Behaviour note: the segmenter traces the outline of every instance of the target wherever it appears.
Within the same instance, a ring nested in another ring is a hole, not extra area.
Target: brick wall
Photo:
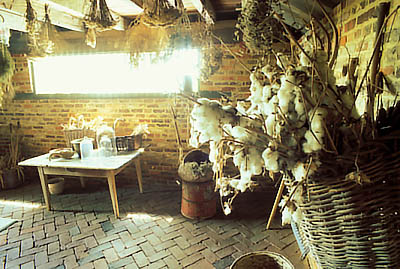
[[[142,164],[143,175],[147,180],[174,183],[177,178],[178,154],[175,133],[170,107],[174,106],[177,113],[177,122],[182,139],[186,142],[188,131],[187,125],[189,113],[193,104],[185,99],[177,98],[123,98],[119,99],[59,99],[23,100],[15,100],[10,104],[6,105],[0,113],[0,125],[20,121],[24,135],[24,156],[29,157],[45,153],[54,148],[65,147],[65,140],[61,125],[68,122],[69,117],[83,114],[86,119],[92,119],[100,115],[104,117],[105,121],[111,126],[115,118],[124,118],[126,122],[119,122],[116,135],[128,135],[136,125],[146,123],[151,133],[145,138],[145,143],[152,145],[144,154]],[[200,90],[207,91],[216,91],[231,92],[234,99],[248,97],[249,78],[247,72],[233,58],[227,51],[223,56],[222,68],[206,82],[201,83]],[[24,55],[14,55],[17,67],[13,83],[17,92],[31,92],[27,59]],[[244,55],[241,59],[249,66],[254,65],[254,59]],[[228,45],[235,52],[242,51],[242,46],[236,45]],[[132,167],[125,172],[126,178],[131,173],[135,173]]]
[[[377,18],[377,10],[380,3],[387,2],[391,2],[389,14],[400,4],[400,0],[389,1],[367,0],[356,1],[352,0],[342,0],[340,4],[334,8],[333,13],[334,19],[339,29],[340,41],[340,47],[337,60],[335,67],[335,74],[339,83],[344,83],[342,72],[344,66],[348,66],[350,58],[358,58],[359,62],[359,67],[357,71],[359,84],[372,56],[377,28],[376,24]],[[380,69],[392,84],[394,89],[399,93],[400,79],[400,47],[399,43],[400,37],[400,17],[394,16],[389,20],[387,29],[386,29]],[[384,94],[384,100],[389,101],[394,100],[394,95]],[[359,101],[360,107],[363,102]]]

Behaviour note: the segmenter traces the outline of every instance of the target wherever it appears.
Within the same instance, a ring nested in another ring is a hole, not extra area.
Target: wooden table
[[[140,149],[132,152],[119,154],[117,156],[97,158],[82,160],[77,155],[70,159],[63,159],[63,158],[48,160],[49,153],[23,161],[17,165],[24,166],[28,166],[37,167],[40,178],[42,190],[47,208],[50,212],[51,206],[47,176],[50,175],[76,176],[83,177],[94,177],[107,178],[114,213],[116,217],[119,217],[119,211],[116,186],[115,181],[115,176],[133,162],[135,162],[136,170],[140,193],[142,193],[142,177],[140,161],[140,156],[144,149]]]

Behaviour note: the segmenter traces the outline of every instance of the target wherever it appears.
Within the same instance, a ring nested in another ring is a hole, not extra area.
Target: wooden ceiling
[[[37,18],[44,19],[44,4],[48,3],[50,7],[50,16],[52,23],[58,26],[75,31],[84,31],[82,20],[89,2],[89,0],[30,0],[37,13]],[[226,20],[235,20],[240,12],[243,0],[182,0],[186,10],[190,14],[196,14],[205,18],[209,23],[217,23]],[[132,19],[142,12],[143,0],[106,0],[108,7],[113,13],[114,17],[118,18],[120,22],[116,28],[118,30],[124,30]],[[26,0],[4,0],[0,2],[0,13],[4,18],[7,25],[12,29],[20,31],[25,31],[25,20]],[[314,0],[288,0],[291,11],[303,16],[308,16],[311,9],[315,17],[321,17],[321,12],[315,6]],[[329,12],[331,8],[338,4],[341,0],[320,0]],[[176,0],[167,0],[174,4]],[[290,25],[290,18],[288,22]]]

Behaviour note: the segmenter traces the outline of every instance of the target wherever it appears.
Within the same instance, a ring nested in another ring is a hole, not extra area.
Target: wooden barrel
[[[214,190],[214,181],[210,180],[202,182],[191,182],[182,180],[182,194],[181,211],[182,215],[188,218],[193,219],[204,219],[213,217],[216,213],[217,198],[217,194]]]

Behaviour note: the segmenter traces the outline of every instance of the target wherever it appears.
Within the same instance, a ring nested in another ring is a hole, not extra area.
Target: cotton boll
[[[268,116],[265,123],[266,123],[267,130],[267,134],[272,137],[275,135],[275,128],[276,122],[275,117],[277,117],[273,114],[272,114]]]
[[[223,197],[230,195],[230,191],[229,191],[226,189],[220,186],[219,191],[220,196]]]
[[[265,100],[269,100],[272,96],[272,89],[270,85],[265,85],[267,86],[264,86],[262,90],[263,98]]]
[[[269,102],[267,103],[263,103],[260,109],[260,112],[264,115],[262,116],[268,117],[268,116],[273,114],[274,112],[275,114],[275,105]]]
[[[244,101],[240,101],[238,102],[237,103],[236,108],[237,112],[238,112],[243,115],[246,114],[245,102]]]
[[[304,179],[307,171],[306,167],[307,165],[301,162],[297,162],[292,172],[294,176],[296,181],[300,181]]]
[[[291,221],[292,215],[290,211],[287,207],[285,207],[282,213],[282,226],[291,224]]]
[[[252,147],[250,149],[249,147],[248,157],[249,169],[252,175],[258,175],[262,173],[262,170],[264,163],[263,161],[261,152],[259,152],[256,148]]]
[[[252,175],[250,171],[245,170],[241,170],[240,172],[241,176],[240,182],[238,183],[237,188],[239,191],[244,192],[249,188],[251,181],[251,177]]]
[[[229,105],[225,105],[227,106],[222,106],[222,110],[226,113],[228,113],[228,115],[230,114],[234,114],[232,115],[236,114],[236,110],[233,106]]]
[[[192,147],[197,148],[201,145],[200,144],[197,137],[198,135],[198,133],[196,132],[191,132],[191,135],[189,139],[189,145]]]
[[[294,100],[295,110],[299,117],[305,114],[305,108],[301,95],[300,90],[299,88],[296,92],[296,96]]]
[[[263,67],[262,68],[261,70],[262,72],[268,79],[269,80],[271,81],[273,77],[274,73],[273,72],[273,68],[269,65],[267,65]]]
[[[230,180],[229,184],[232,188],[237,189],[238,183],[239,185],[240,180],[235,179],[231,179],[233,180]]]
[[[321,150],[322,149],[322,145],[316,139],[311,132],[312,131],[307,130],[304,137],[305,137],[306,141],[306,142],[303,143],[303,151],[306,153],[310,153]],[[320,142],[322,143],[322,139]]]
[[[218,158],[218,153],[217,142],[213,141],[210,141],[210,149],[209,158],[210,162],[215,163]]]
[[[323,120],[321,117],[314,117],[311,122],[311,128],[315,134],[319,134],[324,133]]]
[[[311,63],[307,56],[302,52],[300,54],[300,64],[303,66],[307,67],[311,66]]]
[[[289,110],[289,103],[293,101],[295,97],[295,96],[293,92],[295,85],[296,78],[292,75],[290,75],[285,77],[281,78],[282,83],[281,87],[278,92],[279,105],[282,110],[282,111],[285,115]]]
[[[240,126],[236,126],[231,129],[231,135],[237,140],[241,142],[244,142],[248,140],[248,133],[246,129]]]
[[[290,206],[290,201],[284,209],[283,209],[282,213],[282,217],[281,222],[282,220],[282,226],[286,225],[291,223],[292,215],[294,212]],[[285,205],[286,201],[285,199],[282,199],[279,204],[279,208],[280,206],[281,208]]]
[[[294,213],[293,215],[292,213],[292,221],[293,221],[298,224],[302,222],[300,221],[302,221],[304,217],[300,208],[297,208],[295,212]]]
[[[238,149],[235,150],[233,157],[233,161],[234,165],[240,169],[240,168],[244,162],[245,161],[244,159],[244,155],[243,150],[242,150],[238,148]]]
[[[327,115],[327,110],[323,108],[318,108],[314,111],[316,112],[314,114],[312,110],[311,112],[310,110],[309,117],[311,117],[311,130],[319,137],[323,137],[324,135],[324,122],[325,118]]]
[[[279,167],[278,163],[279,153],[278,151],[273,151],[269,148],[268,148],[263,151],[262,156],[266,170],[273,172],[279,172]]]
[[[225,201],[224,206],[224,213],[225,215],[229,215],[231,212],[231,206],[227,203]]]

